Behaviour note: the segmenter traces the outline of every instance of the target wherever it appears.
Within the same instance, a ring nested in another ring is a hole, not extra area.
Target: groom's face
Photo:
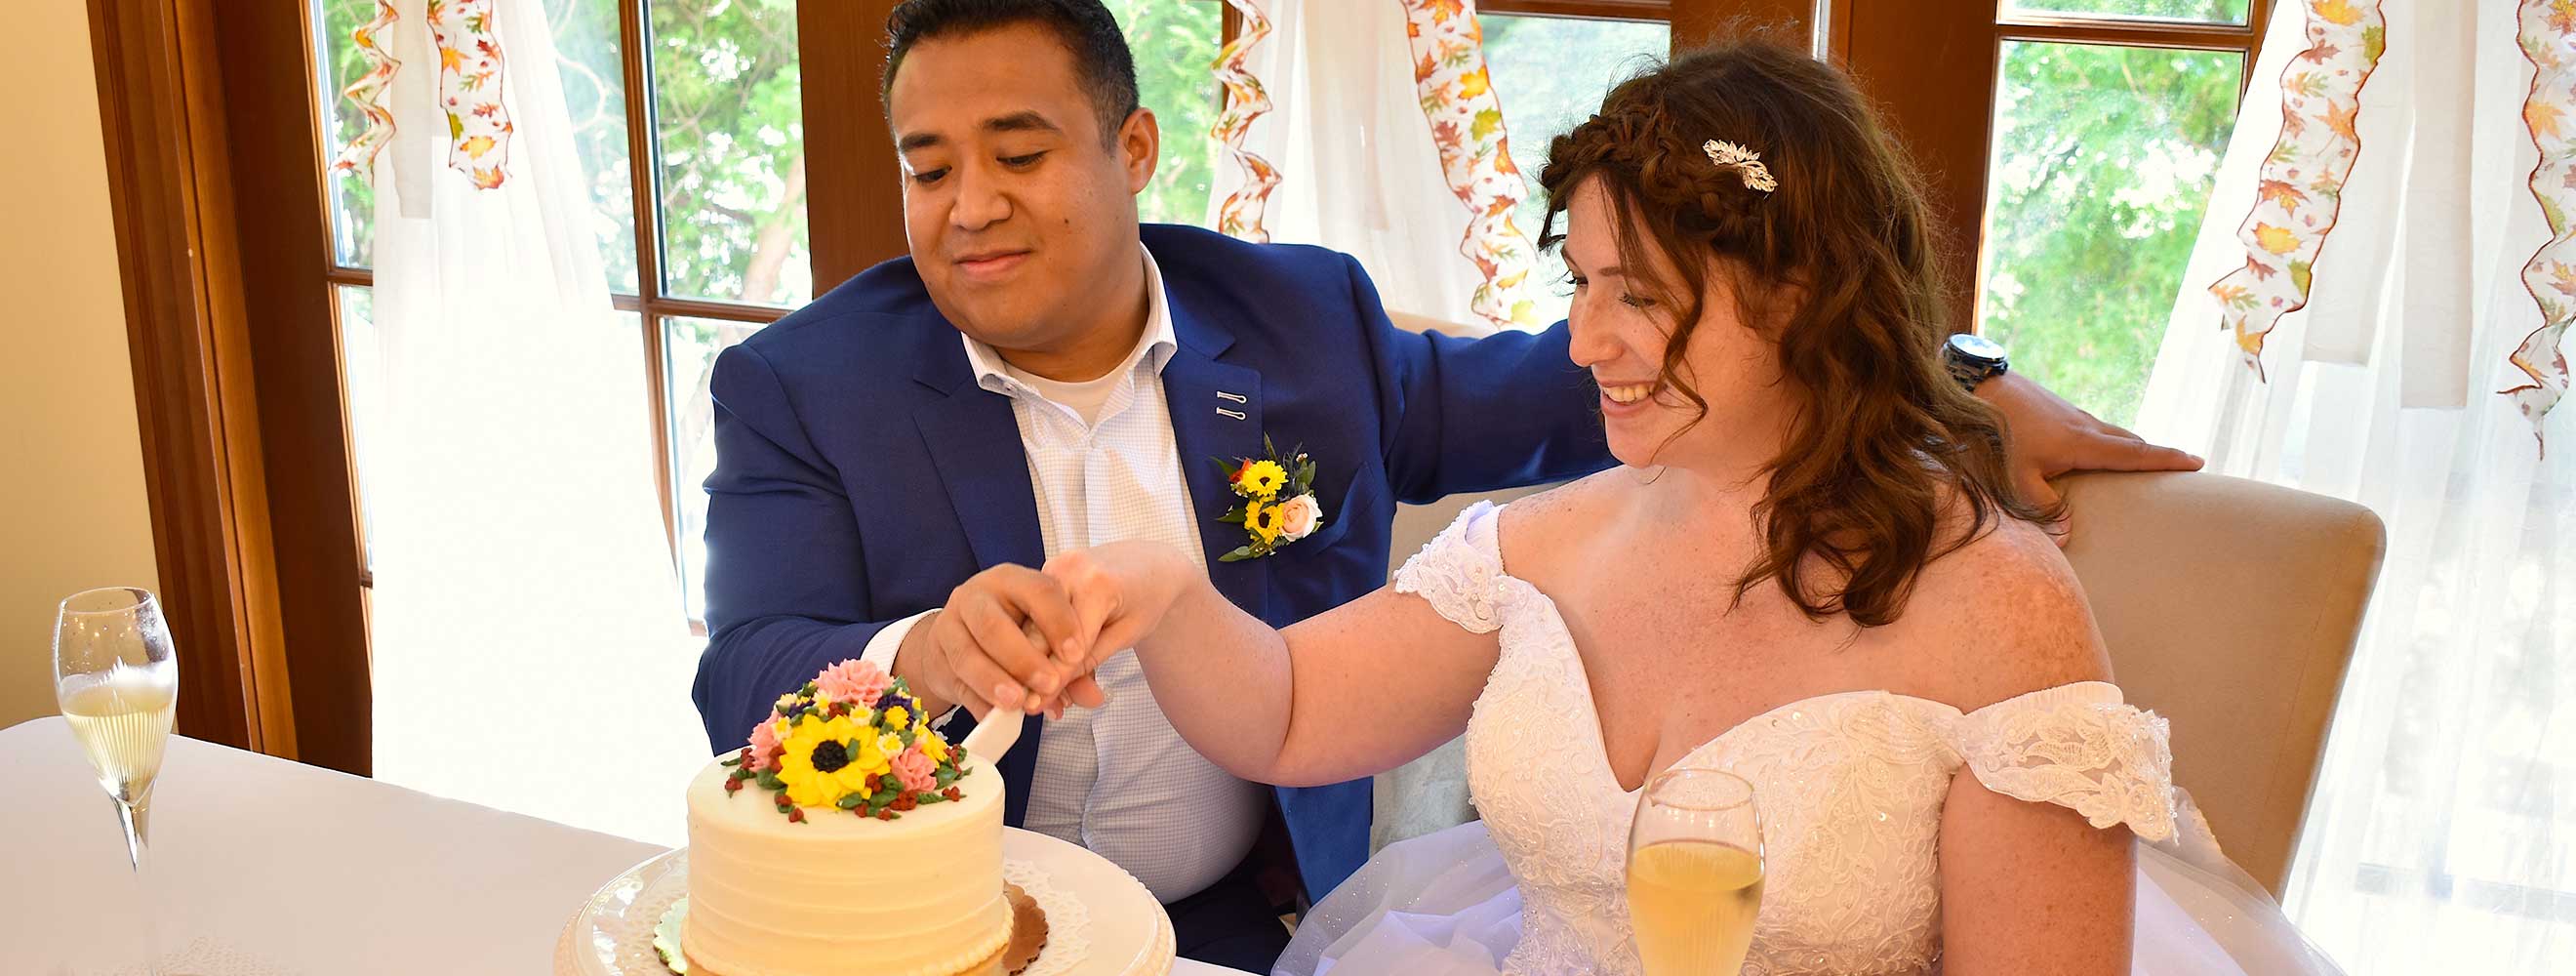
[[[1134,307],[1141,277],[1134,196],[1151,177],[1157,146],[1151,113],[1137,110],[1114,133],[1106,131],[1070,48],[1052,32],[1038,25],[1021,24],[921,41],[904,56],[888,92],[887,106],[904,173],[905,218],[910,253],[936,307],[963,332],[1005,351],[1065,353],[1099,343],[1101,331],[1133,326],[1132,316],[1113,312]]]

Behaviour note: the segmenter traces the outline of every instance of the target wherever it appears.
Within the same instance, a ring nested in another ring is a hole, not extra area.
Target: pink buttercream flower
[[[916,746],[907,748],[891,761],[892,770],[905,790],[925,792],[935,789],[937,764]]]
[[[823,671],[816,679],[817,692],[821,698],[851,704],[859,708],[874,708],[881,696],[891,685],[891,678],[878,666],[855,659],[849,659],[833,665]]]
[[[751,756],[748,767],[754,773],[779,769],[778,760],[782,750],[773,719],[767,717],[756,725],[750,736]]]

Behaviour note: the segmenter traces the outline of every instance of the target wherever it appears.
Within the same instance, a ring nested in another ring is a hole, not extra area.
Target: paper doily
[[[624,973],[667,973],[671,971],[663,962],[654,945],[656,928],[675,905],[686,897],[684,889],[638,900],[633,907],[621,920],[615,931],[618,971]]]
[[[1090,955],[1089,933],[1090,921],[1087,906],[1080,900],[1053,885],[1048,874],[1031,862],[1006,859],[1003,864],[1004,881],[1019,887],[1037,902],[1047,921],[1048,941],[1037,959],[1017,976],[1062,976]]]

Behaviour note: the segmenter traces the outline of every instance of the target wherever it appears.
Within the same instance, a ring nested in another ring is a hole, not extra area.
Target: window
[[[1152,183],[1139,195],[1139,214],[1142,221],[1199,225],[1206,222],[1216,157],[1211,131],[1224,99],[1212,71],[1225,31],[1220,0],[1105,0],[1128,38],[1138,78],[1140,104],[1157,116],[1161,139],[1158,167]]]
[[[2250,0],[2005,0],[1996,23],[1997,53],[1975,326],[2010,347],[2017,368],[2108,421],[2126,425],[2134,419],[2188,260],[2260,35]]]
[[[1524,178],[1525,196],[1515,218],[1535,244],[1548,201],[1537,183],[1550,140],[1589,116],[1610,86],[1667,55],[1673,36],[1662,3],[1632,3],[1606,15],[1599,4],[1490,0],[1479,5],[1485,57],[1511,127],[1511,156]],[[1217,150],[1209,134],[1223,101],[1211,69],[1225,39],[1233,35],[1233,18],[1216,0],[1105,0],[1127,32],[1139,75],[1141,101],[1158,115],[1163,139],[1160,167],[1153,184],[1140,196],[1140,215],[1147,221],[1205,225]],[[1535,275],[1541,322],[1563,320],[1571,300],[1562,260],[1552,252],[1542,252]]]
[[[2232,123],[2246,55],[2236,52],[2007,40],[2001,50],[1979,315],[1981,330],[2008,344],[2018,366],[2055,391],[2115,423],[2128,424],[2137,411]]]
[[[650,61],[658,164],[664,291],[685,298],[796,307],[813,296],[803,201],[808,178],[803,148],[802,108],[794,1],[712,2],[654,2]]]
[[[2240,25],[2247,23],[2250,0],[2004,0],[2003,6],[2009,15],[2070,15],[2193,23]]]
[[[637,430],[652,431],[665,463],[660,486],[691,619],[702,619],[704,481],[713,464],[707,385],[715,353],[812,298],[815,288],[806,188],[815,177],[805,155],[798,7],[793,0],[545,0],[575,144],[592,184],[596,229],[616,302],[643,332],[653,395]],[[365,396],[361,370],[370,338],[364,327],[371,286],[373,187],[344,171],[331,177],[335,296],[341,308],[352,397]],[[318,4],[322,107],[328,153],[337,154],[366,124],[339,94],[367,65],[347,36],[375,13],[375,0],[325,0]],[[629,97],[634,84],[644,85],[649,105]]]
[[[1549,200],[1538,184],[1551,140],[1591,117],[1612,85],[1663,60],[1672,46],[1670,24],[1659,21],[1594,20],[1520,14],[1480,13],[1487,63],[1509,124],[1510,156],[1523,177],[1525,195],[1514,219],[1536,245]],[[1540,252],[1534,278],[1541,286],[1533,291],[1542,323],[1564,320],[1572,300],[1563,258],[1550,248]]]

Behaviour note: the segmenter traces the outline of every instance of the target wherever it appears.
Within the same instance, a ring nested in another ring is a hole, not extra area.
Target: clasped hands
[[[945,606],[915,624],[903,639],[892,670],[939,712],[952,705],[963,706],[979,718],[996,706],[1059,717],[1068,705],[1101,708],[1108,696],[1092,675],[1101,664],[1154,629],[1185,586],[1201,574],[1174,549],[1153,543],[1125,542],[1062,554],[1040,569],[1008,564],[983,570],[952,591]]]

